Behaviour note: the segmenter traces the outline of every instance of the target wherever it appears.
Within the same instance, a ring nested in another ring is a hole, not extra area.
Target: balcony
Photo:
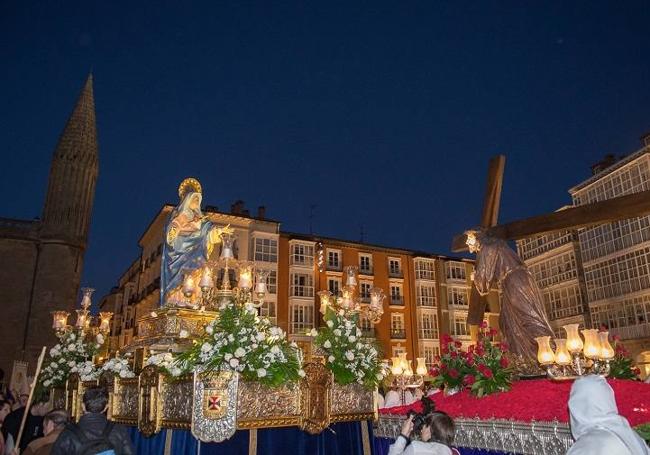
[[[309,267],[313,267],[314,262],[313,257],[307,256],[291,255],[290,258],[290,265],[302,266]]]
[[[403,296],[398,295],[396,296],[391,296],[390,301],[390,305],[399,306],[404,306],[404,300]]]
[[[374,328],[361,328],[362,335],[360,335],[364,338],[374,338],[376,337],[375,330]]]
[[[360,302],[365,304],[369,304],[371,300],[369,295],[361,295],[359,298]]]
[[[341,262],[333,263],[329,263],[328,261],[326,268],[327,271],[338,271],[338,272],[342,271],[342,266]]]
[[[391,339],[402,339],[402,340],[406,339],[406,331],[403,329],[391,329],[390,336]]]
[[[399,270],[389,270],[389,277],[392,278],[403,278],[403,272],[400,268]]]
[[[359,266],[359,268],[358,273],[361,275],[373,275],[374,271],[372,266]]]

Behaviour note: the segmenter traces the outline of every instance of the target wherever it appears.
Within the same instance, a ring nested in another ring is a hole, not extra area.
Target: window
[[[402,285],[392,284],[391,283],[390,290],[390,297],[391,301],[390,302],[391,305],[404,305],[404,303],[402,293]]]
[[[466,270],[465,263],[461,262],[450,261],[446,263],[447,279],[456,280],[466,280]]]
[[[291,287],[290,296],[305,297],[314,297],[313,278],[311,275],[307,274],[295,273],[291,273]]]
[[[440,355],[440,350],[439,346],[432,344],[423,344],[420,348],[420,357],[424,357],[427,367],[430,368],[435,362],[436,357]]]
[[[436,313],[423,312],[419,314],[418,320],[419,330],[419,337],[422,339],[438,339],[438,330],[437,317]]]
[[[254,249],[254,261],[273,262],[277,262],[277,240],[273,239],[263,238],[255,238]]]
[[[434,264],[434,260],[425,260],[421,259],[415,261],[415,279],[435,280]]]
[[[359,288],[359,296],[362,302],[369,302],[370,300],[370,291],[372,287],[372,283],[366,282],[361,282]]]
[[[263,304],[260,308],[260,316],[267,317],[274,325],[276,322],[276,302],[272,301],[265,300]]]
[[[300,265],[313,266],[314,260],[314,247],[310,245],[300,244],[293,244],[291,248],[291,264]]]
[[[327,269],[329,270],[340,271],[342,268],[340,257],[341,255],[340,251],[336,250],[327,250]]]
[[[469,306],[469,297],[467,288],[457,287],[447,287],[448,301],[448,306]]]
[[[292,333],[303,333],[313,328],[314,320],[314,308],[312,304],[291,303],[291,329]]]
[[[340,278],[336,278],[328,277],[328,289],[332,294],[333,295],[338,295],[340,290],[341,284],[341,280]]]
[[[417,306],[435,307],[436,301],[435,287],[432,285],[416,285],[416,302]]]
[[[451,318],[451,328],[453,336],[468,336],[467,327],[467,315],[453,314]]]
[[[391,338],[396,338],[401,339],[406,337],[405,333],[404,324],[404,318],[403,314],[399,313],[392,313],[391,316]]]
[[[373,273],[372,262],[372,256],[368,254],[360,254],[359,257],[359,273],[366,274],[371,274]]]
[[[367,337],[374,337],[374,328],[371,323],[369,319],[365,315],[361,314],[359,317],[359,328],[360,328],[362,332],[362,336]]]
[[[388,265],[389,263],[389,276],[394,277],[402,277],[401,260],[399,259],[393,258],[389,258]]]

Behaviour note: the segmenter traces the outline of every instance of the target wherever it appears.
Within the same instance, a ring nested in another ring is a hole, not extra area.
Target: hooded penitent
[[[627,420],[619,415],[613,391],[605,379],[599,376],[590,375],[576,381],[572,387],[569,400],[571,431],[576,442],[566,455],[597,455],[601,454],[634,455],[650,455],[648,448],[643,440],[630,426]]]

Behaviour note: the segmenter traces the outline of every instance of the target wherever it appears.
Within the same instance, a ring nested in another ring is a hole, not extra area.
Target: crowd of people
[[[48,398],[38,399],[27,408],[28,395],[22,394],[0,393],[0,455],[80,455],[90,453],[103,453],[114,455],[135,455],[135,449],[125,428],[107,420],[108,392],[104,387],[90,387],[85,391],[82,404],[84,412],[78,423],[72,422],[67,411],[62,409],[52,409]],[[28,412],[23,430],[18,442],[21,424],[25,412]]]

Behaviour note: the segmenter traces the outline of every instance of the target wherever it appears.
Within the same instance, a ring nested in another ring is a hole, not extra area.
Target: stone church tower
[[[43,346],[52,346],[56,341],[51,328],[52,320],[51,311],[60,309],[72,312],[77,304],[84,252],[86,247],[98,172],[98,152],[92,75],[90,75],[64,128],[53,155],[42,220],[28,221],[0,219],[0,299],[3,315],[0,319],[0,366],[9,376],[13,361],[22,359],[30,362],[30,372],[35,368],[36,359]],[[75,323],[72,314],[69,321]]]

